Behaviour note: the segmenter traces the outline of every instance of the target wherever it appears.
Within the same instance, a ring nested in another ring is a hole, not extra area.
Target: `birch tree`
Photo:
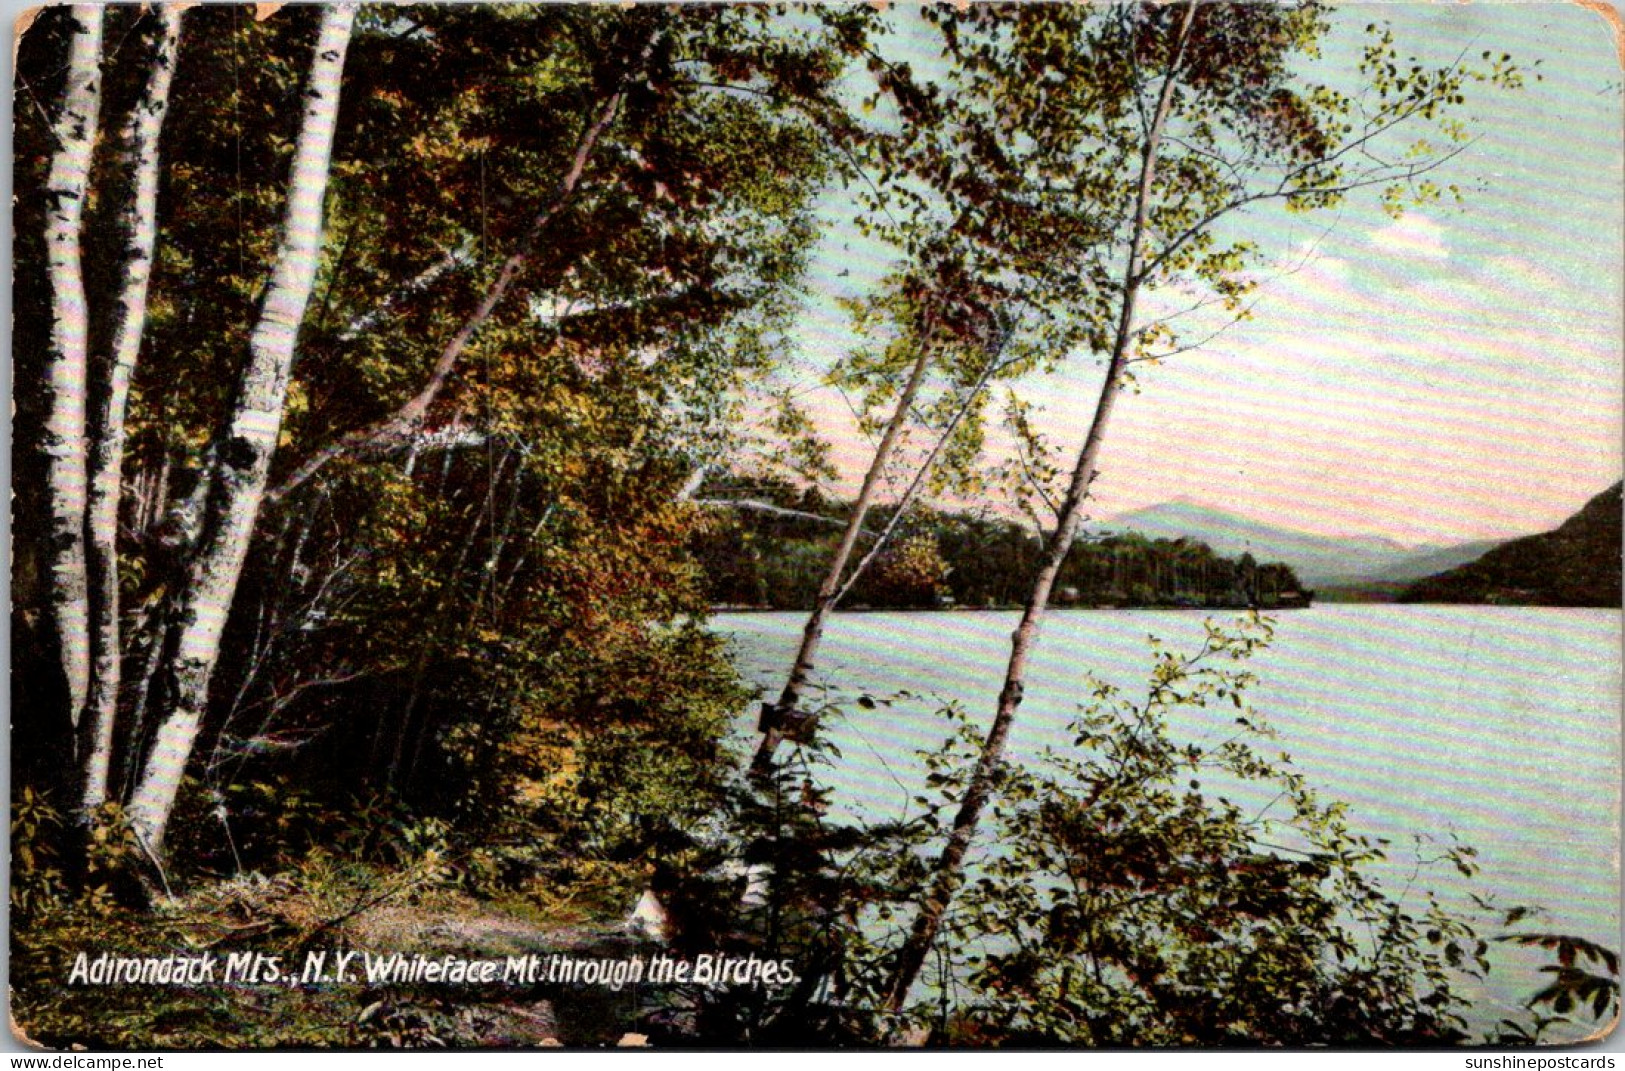
[[[281,235],[226,431],[213,460],[203,532],[178,607],[180,625],[171,692],[129,809],[132,826],[151,852],[157,852],[207,705],[209,686],[220,651],[220,640],[258,516],[281,427],[289,376],[300,328],[315,278],[323,234],[323,208],[343,70],[356,10],[353,4],[336,4],[323,8],[289,178]]]
[[[839,541],[827,564],[783,690],[775,703],[764,705],[759,726],[761,735],[750,769],[756,777],[768,773],[779,745],[802,734],[809,716],[798,709],[812,677],[817,654],[830,614],[890,541],[906,511],[925,485],[967,414],[978,408],[983,389],[999,368],[1008,333],[993,312],[966,301],[967,281],[948,278],[927,278],[894,295],[906,325],[895,345],[901,352],[903,374],[891,391],[883,381],[880,394],[894,394]],[[854,565],[852,560],[867,519],[917,411],[920,394],[935,361],[950,364],[948,357],[957,353],[962,361],[980,359],[981,370],[971,376],[971,386],[962,388],[945,424],[933,434],[936,440],[893,508],[893,517]]]
[[[1037,199],[1021,149],[996,147],[990,133],[997,105],[973,83],[953,83],[950,91],[916,77],[908,67],[873,56],[869,66],[879,86],[868,106],[888,98],[899,130],[872,140],[866,157],[881,181],[858,200],[864,211],[859,225],[899,249],[912,267],[903,270],[901,293],[880,296],[874,304],[891,309],[903,327],[902,360],[875,360],[851,381],[871,393],[864,407],[889,406],[842,536],[828,563],[780,696],[762,709],[752,775],[767,774],[782,742],[805,735],[813,718],[798,707],[814,673],[817,654],[830,614],[887,546],[912,502],[928,485],[951,446],[973,440],[986,400],[984,391],[995,378],[1014,378],[1043,364],[1044,343],[1027,340],[1011,346],[1020,324],[1035,310],[1064,303],[1076,292],[1068,261],[1094,233],[1078,214],[1078,202],[1061,194]],[[931,444],[906,480],[889,523],[855,564],[852,559],[866,519],[885,478],[892,473],[906,429],[916,415],[921,390],[934,366],[952,387],[936,408],[944,411],[939,429],[926,432]],[[1017,227],[989,223],[1018,202],[1028,202]],[[1042,257],[1034,257],[1033,238],[1042,233],[1047,243]],[[944,25],[955,26],[964,13],[943,15]],[[1051,356],[1063,331],[1047,339]]]
[[[683,547],[697,511],[673,499],[694,442],[717,437],[722,399],[773,365],[817,227],[814,197],[840,165],[842,71],[872,15],[820,12],[795,25],[754,7],[587,7],[417,8],[373,17],[310,7],[258,21],[240,7],[108,12],[107,137],[83,188],[91,327],[89,399],[76,436],[93,484],[72,528],[91,555],[87,622],[58,628],[50,611],[44,471],[20,473],[27,538],[17,577],[24,783],[87,808],[119,801],[156,858],[179,798],[247,827],[246,786],[292,779],[343,806],[309,740],[344,741],[346,786],[366,780],[404,801],[533,829],[536,803],[523,796],[563,730],[586,771],[619,801],[602,823],[640,852],[648,830],[626,814],[688,822],[713,811],[726,723],[737,697],[720,648],[689,623],[705,605]],[[19,260],[23,435],[42,441],[51,283],[45,237],[54,116],[30,104],[58,100],[75,23],[59,9],[21,44],[19,185],[27,232]],[[56,663],[93,641],[88,694],[58,699]],[[202,828],[187,861],[243,865],[211,854],[221,830]],[[622,767],[661,781],[667,803],[652,809]],[[271,487],[292,478],[280,508]]]
[[[159,144],[179,50],[184,9],[177,5],[159,7],[160,29],[142,92],[120,136],[131,177],[132,195],[122,206],[117,224],[126,245],[121,284],[113,304],[109,346],[90,424],[92,434],[86,524],[92,620],[88,630],[92,663],[89,698],[81,729],[83,808],[88,812],[106,801],[118,706],[121,662],[118,525],[129,391],[145,332],[147,302],[157,230],[157,206],[160,171]]]
[[[1029,64],[998,45],[977,44],[976,64],[1015,100],[1043,94],[1042,108],[1069,109],[1075,136],[1051,148],[1086,155],[1095,171],[1090,184],[1105,214],[1114,203],[1126,206],[1102,251],[1121,257],[1113,275],[1102,274],[1086,318],[1107,362],[1091,421],[1079,446],[1012,643],[994,715],[909,930],[896,956],[883,1002],[889,1011],[903,1010],[965,873],[966,861],[1025,691],[1028,665],[1057,575],[1078,532],[1111,416],[1135,363],[1162,360],[1200,344],[1180,341],[1174,316],[1146,316],[1142,309],[1147,291],[1160,288],[1243,317],[1254,282],[1245,270],[1259,251],[1249,239],[1223,239],[1220,223],[1233,224],[1245,209],[1275,201],[1296,212],[1335,206],[1354,189],[1380,188],[1385,207],[1397,214],[1405,203],[1434,201],[1445,193],[1428,175],[1459,152],[1468,134],[1448,113],[1471,80],[1516,87],[1520,74],[1503,60],[1475,70],[1457,61],[1439,68],[1400,60],[1390,34],[1375,27],[1359,68],[1367,88],[1354,96],[1294,77],[1299,56],[1314,55],[1328,24],[1317,5],[1204,4],[1190,0],[1181,6],[1127,5],[1102,14],[1052,10],[1048,39],[1084,45],[1075,54],[1077,88],[1092,79],[1120,86],[1122,108],[1103,108],[1096,93],[1033,77]],[[1407,129],[1421,128],[1407,145]]]
[[[391,439],[397,439],[419,427],[472,341],[491,316],[536,253],[538,243],[555,217],[567,206],[576,191],[599,143],[621,109],[628,83],[642,73],[660,39],[657,31],[649,36],[622,83],[603,101],[579,138],[567,170],[526,229],[516,248],[510,253],[476,305],[442,348],[425,383],[415,395],[386,417],[344,435],[304,462],[268,494],[272,502],[296,489],[335,459]]]
[[[840,68],[833,30],[790,35],[756,9],[417,9],[433,33],[409,34],[394,23],[359,30],[345,66],[346,122],[330,180],[329,226],[264,493],[228,481],[235,440],[184,430],[184,451],[215,454],[195,556],[151,647],[152,680],[126,689],[160,719],[132,796],[131,813],[149,830],[169,804],[157,790],[190,766],[207,791],[227,790],[246,759],[278,754],[278,741],[354,731],[363,739],[360,771],[404,797],[453,795],[457,789],[424,774],[464,760],[467,741],[477,737],[482,786],[520,775],[542,753],[533,738],[577,713],[588,681],[612,674],[623,636],[695,611],[688,582],[667,564],[690,508],[633,506],[672,493],[671,437],[696,433],[710,400],[772,357],[755,346],[734,347],[742,327],[794,283],[812,235],[810,199],[833,165],[828,131],[809,115],[829,109]],[[218,347],[219,297],[244,277],[216,237],[237,206],[211,193],[236,132],[188,108],[175,176],[197,200],[169,210],[157,285],[165,313],[150,352],[167,355],[210,324],[200,343]],[[258,512],[255,548],[232,580],[223,551],[229,498]],[[205,381],[187,406],[191,424],[221,405]],[[446,698],[469,686],[471,664],[485,683],[478,709]],[[697,733],[650,713],[649,740]],[[545,688],[525,675],[563,661],[572,674]],[[360,728],[347,706],[361,688],[374,697]],[[401,148],[399,109],[426,133]],[[270,125],[252,130],[252,151],[284,134]],[[239,24],[247,48],[277,31]],[[464,69],[470,52],[496,57],[492,68]],[[190,27],[188,49],[222,47]],[[159,571],[132,570],[164,598]],[[309,510],[321,516],[322,536],[309,535]],[[265,248],[268,219],[248,233]],[[272,512],[282,463],[286,495]],[[565,657],[548,645],[586,647]],[[213,289],[193,291],[195,272]],[[419,76],[437,63],[445,78]]]
[[[44,430],[49,521],[49,604],[67,684],[69,715],[76,728],[82,723],[90,684],[89,599],[85,543],[86,475],[87,471],[85,385],[88,368],[88,315],[82,260],[82,226],[101,101],[102,9],[96,5],[77,5],[72,8],[66,79],[51,131],[55,143],[46,184],[47,206],[46,248],[51,322],[46,370],[48,411]]]

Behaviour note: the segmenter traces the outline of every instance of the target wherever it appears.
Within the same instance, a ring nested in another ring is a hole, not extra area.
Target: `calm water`
[[[1253,704],[1279,731],[1278,745],[1326,798],[1349,802],[1355,830],[1406,845],[1412,832],[1455,833],[1478,849],[1483,871],[1470,888],[1509,904],[1539,904],[1551,914],[1545,927],[1620,948],[1619,806],[1620,802],[1621,616],[1618,612],[1543,608],[1327,605],[1277,616],[1275,642],[1253,659]],[[991,716],[1017,616],[1014,612],[850,614],[836,617],[824,639],[819,677],[849,696],[910,691],[959,700],[984,722]],[[1194,652],[1201,643],[1203,615],[1185,611],[1060,611],[1047,618],[1010,747],[1024,759],[1065,742],[1062,730],[1087,695],[1087,673],[1139,694],[1149,668],[1147,634],[1157,634],[1175,651]],[[934,746],[944,733],[931,702],[923,701],[870,711],[856,708],[829,733],[846,758],[829,774],[840,807],[863,817],[898,817],[920,782],[916,749]],[[776,693],[799,639],[800,614],[721,614],[713,627],[733,637],[738,664],[748,680]],[[1548,961],[1501,954],[1479,1017],[1487,1023],[1511,1013],[1540,983],[1532,967]],[[1224,713],[1193,711],[1175,739],[1199,740],[1224,728]],[[1430,884],[1453,901],[1466,892],[1453,870],[1439,868]],[[1410,873],[1410,862],[1394,862],[1389,884],[1396,893]]]

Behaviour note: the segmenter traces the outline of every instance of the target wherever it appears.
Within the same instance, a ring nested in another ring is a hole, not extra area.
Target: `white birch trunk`
[[[844,574],[883,474],[907,420],[927,370],[932,352],[933,318],[928,314],[914,363],[864,477],[841,540],[829,564],[813,607],[804,625],[802,637],[783,691],[775,704],[764,708],[759,730],[762,734],[750,767],[751,775],[760,777],[770,773],[777,748],[793,734],[798,704],[809,682],[828,617],[833,611],[841,593]]]
[[[219,656],[220,641],[260,509],[281,426],[288,379],[298,333],[313,286],[323,236],[322,215],[344,63],[355,13],[352,3],[324,8],[290,175],[282,237],[249,347],[249,357],[229,426],[216,453],[203,532],[180,605],[180,634],[173,669],[173,690],[130,805],[130,817],[136,833],[154,855],[160,852],[165,829],[205,711],[210,680]]]
[[[1035,645],[1055,580],[1083,521],[1083,506],[1096,473],[1096,462],[1128,362],[1139,292],[1144,282],[1146,239],[1150,224],[1151,201],[1163,138],[1173,100],[1175,80],[1199,1],[1188,0],[1143,152],[1130,239],[1122,280],[1122,296],[1108,367],[1091,425],[1076,460],[1057,524],[1046,545],[1021,621],[1012,636],[1012,647],[994,718],[955,815],[948,838],[909,933],[898,953],[883,1006],[894,1013],[902,1010],[935,941],[951,901],[963,879],[966,857],[989,799],[1014,718],[1023,699],[1028,656]]]
[[[160,163],[159,142],[179,47],[183,7],[177,5],[160,8],[161,30],[144,88],[122,134],[135,193],[122,211],[119,223],[127,245],[122,285],[114,309],[105,393],[93,408],[87,515],[87,551],[93,624],[90,633],[91,672],[88,702],[80,736],[84,766],[81,802],[87,814],[106,800],[120,677],[119,599],[117,533],[129,387],[142,343],[156,236],[156,210]]]
[[[48,172],[46,238],[51,324],[46,375],[48,411],[44,431],[49,522],[50,609],[67,683],[70,719],[76,728],[80,722],[90,679],[88,585],[84,542],[86,495],[85,397],[88,322],[82,267],[81,232],[85,199],[100,107],[102,12],[96,5],[73,6],[68,67],[61,105],[51,127],[55,145]]]

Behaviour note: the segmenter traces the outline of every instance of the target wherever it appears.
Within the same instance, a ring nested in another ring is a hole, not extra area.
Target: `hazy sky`
[[[1279,267],[1249,322],[1230,330],[1211,346],[1144,372],[1141,393],[1122,397],[1101,456],[1095,518],[1182,496],[1275,523],[1326,534],[1371,533],[1411,542],[1510,536],[1552,527],[1621,475],[1625,183],[1622,179],[1621,65],[1610,25],[1598,14],[1567,3],[1345,5],[1316,78],[1336,83],[1372,19],[1391,21],[1402,49],[1445,63],[1463,50],[1506,52],[1545,75],[1519,92],[1480,91],[1468,110],[1479,138],[1441,178],[1469,189],[1464,207],[1430,207],[1391,221],[1367,195],[1333,215],[1252,214],[1243,223]],[[814,366],[849,344],[844,324],[828,296],[860,293],[884,267],[883,252],[837,230],[815,266],[814,298],[797,341]],[[1088,358],[1022,392],[1043,407],[1039,425],[1073,452],[1093,409],[1101,370]],[[827,389],[808,396],[819,419],[834,428],[842,467],[851,472],[866,459],[843,400]]]

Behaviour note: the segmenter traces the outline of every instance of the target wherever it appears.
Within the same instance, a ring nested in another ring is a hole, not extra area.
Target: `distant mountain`
[[[1103,532],[1137,531],[1151,538],[1188,538],[1203,541],[1220,554],[1234,557],[1247,552],[1260,562],[1280,561],[1292,566],[1304,583],[1312,587],[1374,581],[1405,582],[1475,559],[1496,543],[1480,542],[1449,546],[1433,545],[1409,546],[1377,536],[1326,537],[1274,526],[1180,499],[1123,514],[1101,525]]]
[[[1503,543],[1499,540],[1483,540],[1447,546],[1434,550],[1416,549],[1414,553],[1395,566],[1375,575],[1371,579],[1383,581],[1401,582],[1418,580],[1472,561]]]
[[[1618,484],[1598,495],[1554,531],[1504,542],[1472,562],[1411,584],[1399,597],[1402,602],[1501,603],[1532,605],[1617,607],[1621,606],[1622,486]]]

